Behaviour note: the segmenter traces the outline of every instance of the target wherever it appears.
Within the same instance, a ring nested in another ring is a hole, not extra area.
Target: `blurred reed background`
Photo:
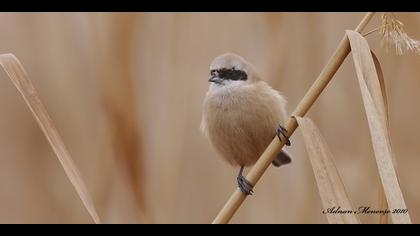
[[[208,67],[211,60],[219,54],[230,51],[242,55],[255,65],[264,79],[287,96],[289,113],[293,109],[317,76],[343,36],[345,29],[353,29],[365,13],[45,13],[0,13],[0,53],[14,53],[24,65],[82,174],[104,223],[210,223],[235,188],[235,180],[238,169],[231,167],[217,156],[199,130],[201,115],[201,104],[207,90]],[[0,223],[92,223],[90,218],[43,135],[21,97],[2,71],[0,77]],[[377,172],[366,118],[352,61],[347,59],[329,86],[308,114],[318,126],[329,145],[353,205],[376,207],[378,202]],[[419,155],[420,151],[420,107],[416,105],[420,97],[420,57],[413,54],[399,56],[380,47],[380,37],[377,33],[368,36],[368,41],[382,64],[388,96],[392,145],[398,164],[401,186],[413,223],[420,223]],[[233,218],[232,223],[326,223],[314,177],[299,131],[291,138],[293,145],[287,149],[295,156],[292,165],[278,169],[270,168],[256,188],[256,194],[248,199]],[[414,38],[420,38],[420,15],[416,13],[397,13],[398,19],[405,23],[405,30]],[[363,223],[377,223],[378,215],[360,217]],[[378,14],[368,26],[366,32],[380,25],[380,18]]]

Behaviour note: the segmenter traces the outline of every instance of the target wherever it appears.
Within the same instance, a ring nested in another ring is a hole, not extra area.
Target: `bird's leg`
[[[286,129],[283,126],[279,125],[276,131],[276,133],[278,137],[280,140],[281,141],[282,141],[282,137],[280,136],[283,136],[286,140],[285,145],[290,147],[291,143],[289,139],[286,135],[288,133]]]
[[[239,189],[244,193],[247,195],[252,195],[253,191],[253,187],[251,183],[244,177],[242,173],[243,173],[244,166],[241,166],[239,173],[237,177],[237,181]]]

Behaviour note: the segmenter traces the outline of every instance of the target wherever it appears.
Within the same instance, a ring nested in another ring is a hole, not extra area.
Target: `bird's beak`
[[[222,82],[222,79],[216,76],[211,76],[213,77],[210,77],[208,81],[211,82],[219,84]]]

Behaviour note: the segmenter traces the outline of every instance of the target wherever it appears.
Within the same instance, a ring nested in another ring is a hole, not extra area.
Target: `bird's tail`
[[[283,165],[291,163],[291,159],[289,154],[283,150],[282,150],[272,162],[273,165],[277,167],[279,167]]]

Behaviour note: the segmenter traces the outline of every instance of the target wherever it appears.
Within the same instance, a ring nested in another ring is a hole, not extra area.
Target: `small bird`
[[[280,124],[286,120],[286,100],[282,94],[275,90],[260,78],[253,65],[240,56],[232,53],[228,53],[217,56],[211,63],[210,68],[209,89],[203,103],[202,119],[200,127],[209,140],[216,152],[231,164],[237,166],[241,166],[237,179],[238,186],[243,193],[249,195],[253,194],[253,187],[243,175],[244,166],[253,165],[273,139],[277,135],[280,140],[284,137],[286,145],[290,145],[290,140],[286,137],[287,132]],[[290,163],[291,159],[288,153],[281,151],[272,163],[276,167]]]

